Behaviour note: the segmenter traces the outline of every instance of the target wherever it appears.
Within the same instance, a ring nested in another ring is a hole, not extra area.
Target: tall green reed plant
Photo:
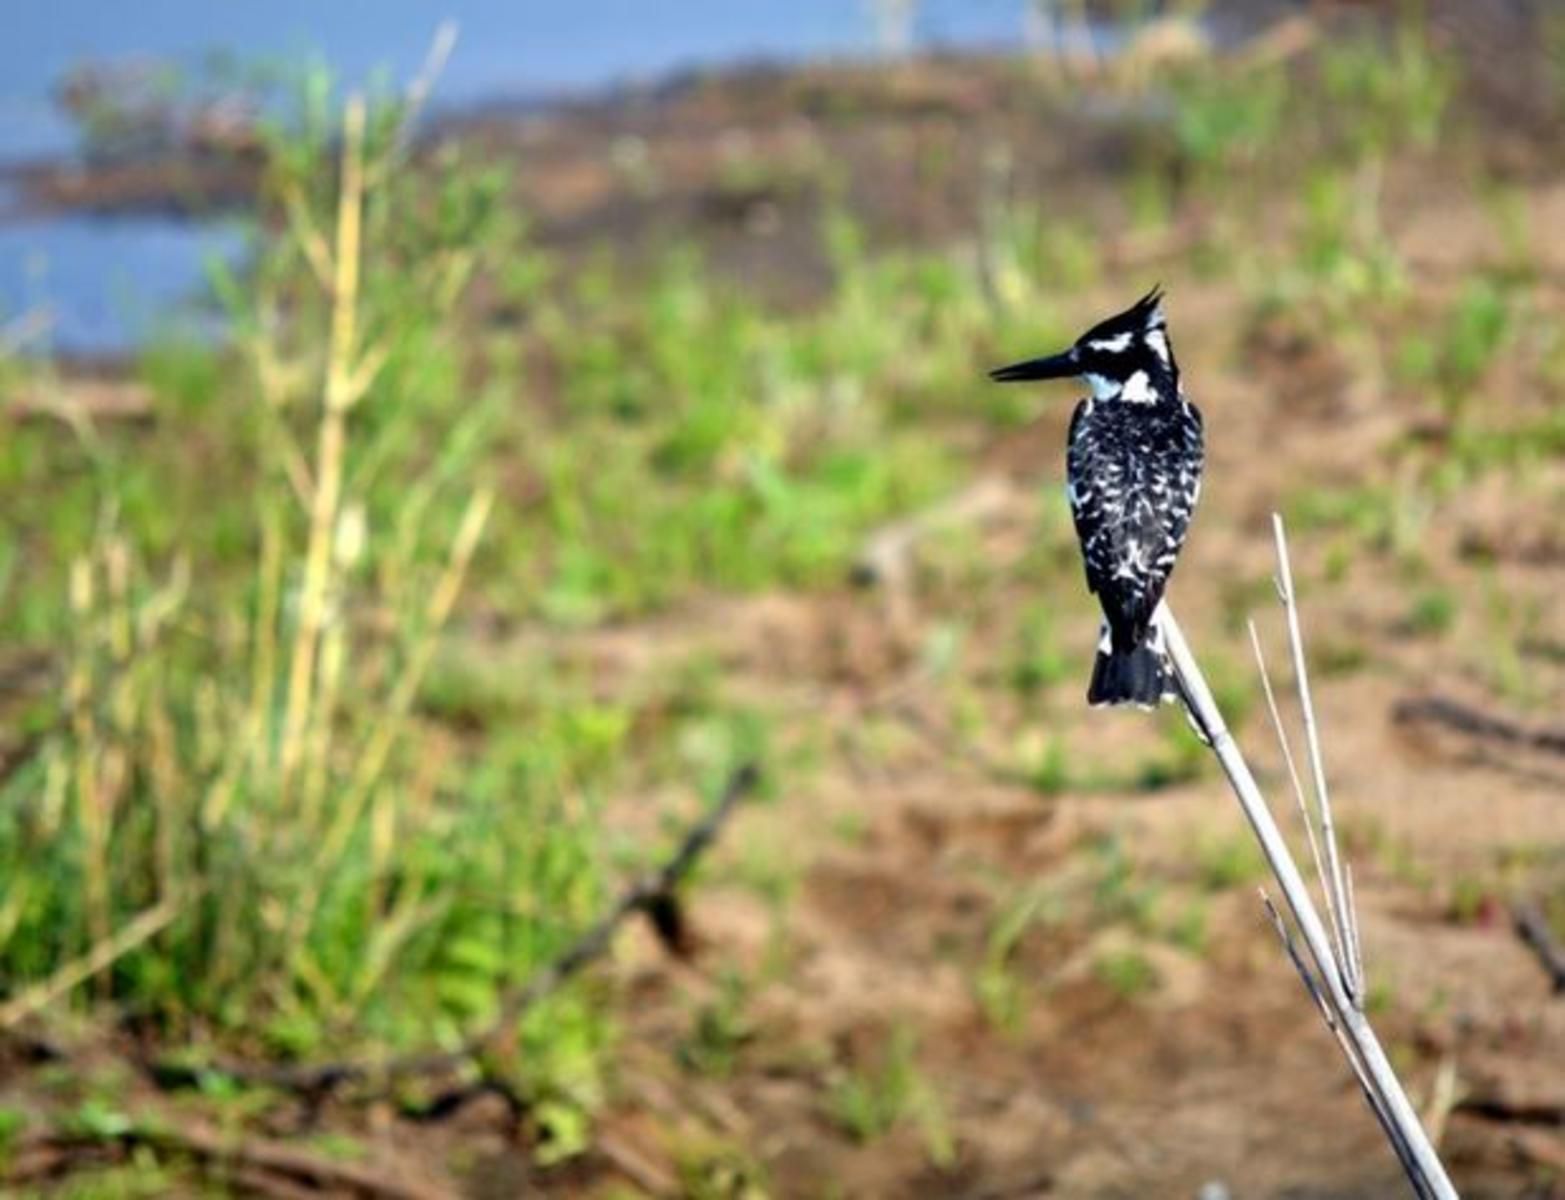
[[[593,783],[613,756],[585,724],[564,712],[477,745],[420,715],[420,695],[497,508],[481,464],[496,425],[496,390],[467,382],[484,371],[454,328],[484,261],[517,261],[528,253],[504,204],[504,178],[460,160],[435,159],[409,171],[406,106],[350,98],[334,134],[323,82],[295,121],[273,131],[255,257],[244,274],[216,274],[233,332],[200,429],[164,421],[153,437],[189,440],[165,459],[243,531],[230,554],[195,536],[172,555],[158,555],[123,511],[124,470],[96,476],[100,518],[70,565],[68,635],[63,642],[64,716],[33,759],[4,784],[0,831],[0,1026],[27,1020],[62,1002],[111,1003],[177,1033],[210,1033],[272,1053],[305,1053],[328,1038],[424,1043],[491,1015],[500,988],[554,954],[601,899],[603,878],[593,823]],[[580,995],[562,994],[520,1030],[540,1087],[588,1103],[606,1027]]]

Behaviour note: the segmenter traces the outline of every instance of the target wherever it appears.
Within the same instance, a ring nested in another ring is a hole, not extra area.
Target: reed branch
[[[292,651],[281,747],[281,769],[284,791],[299,762],[314,697],[318,645],[327,620],[332,582],[332,549],[340,508],[347,443],[347,413],[364,389],[358,352],[358,312],[364,183],[363,150],[367,109],[361,97],[350,99],[346,111],[331,294],[331,328],[316,459],[316,474],[311,501],[309,537],[299,601],[299,620]]]
[[[1171,610],[1164,604],[1156,614],[1191,723],[1216,756],[1271,869],[1293,927],[1266,895],[1263,899],[1293,963],[1339,1044],[1416,1195],[1441,1200],[1458,1196],[1364,1012],[1362,970],[1350,875],[1341,860],[1327,792],[1319,729],[1308,684],[1301,629],[1282,521],[1273,517],[1279,569],[1278,592],[1285,612],[1316,802],[1313,830],[1290,750],[1286,754],[1313,844],[1318,833],[1319,845],[1314,851],[1331,916],[1330,932],[1257,783],[1224,718]],[[1277,712],[1267,679],[1269,707]]]

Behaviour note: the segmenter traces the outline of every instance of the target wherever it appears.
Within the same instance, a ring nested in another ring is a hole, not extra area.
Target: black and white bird
[[[1186,535],[1200,490],[1204,457],[1202,416],[1184,395],[1158,288],[1154,289],[1128,309],[1093,326],[1063,353],[1018,363],[990,372],[995,381],[1012,382],[1079,377],[1092,391],[1076,408],[1069,429],[1066,493],[1083,553],[1087,584],[1100,601],[1105,619],[1087,697],[1091,705],[1132,703],[1149,707],[1176,696],[1159,625],[1153,620]]]

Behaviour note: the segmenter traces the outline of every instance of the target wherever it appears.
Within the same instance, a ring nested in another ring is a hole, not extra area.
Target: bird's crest
[[[1128,347],[1132,339],[1143,340],[1152,332],[1166,330],[1166,320],[1162,306],[1163,293],[1161,285],[1156,285],[1129,308],[1102,321],[1087,331],[1078,341],[1078,345],[1084,344],[1093,349],[1110,349],[1114,346]]]
[[[1161,286],[1155,286],[1130,307],[1094,325],[1064,352],[1003,367],[991,372],[991,377],[1001,383],[1076,377],[1087,383],[1096,399],[1142,403],[1172,400],[1180,396],[1179,372],[1169,340]]]

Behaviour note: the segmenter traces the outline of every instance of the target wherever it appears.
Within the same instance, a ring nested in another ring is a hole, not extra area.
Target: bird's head
[[[990,371],[990,377],[999,383],[1079,377],[1087,383],[1096,399],[1146,403],[1175,398],[1179,393],[1179,373],[1167,332],[1160,288],[1155,288],[1128,309],[1102,321],[1080,336],[1069,349],[1053,355],[1020,362]]]

